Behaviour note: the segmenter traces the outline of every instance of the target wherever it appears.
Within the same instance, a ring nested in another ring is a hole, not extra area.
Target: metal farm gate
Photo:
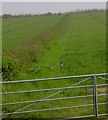
[[[58,117],[54,119],[60,118],[59,119],[79,118],[92,117],[107,116],[108,114],[106,108],[108,107],[106,107],[108,103],[107,98],[108,94],[107,87],[108,84],[107,83],[108,79],[107,78],[108,73],[104,73],[102,74],[94,74],[86,75],[70,76],[51,78],[38,79],[28,80],[8,81],[0,82],[4,88],[5,85],[14,85],[19,84],[23,86],[27,83],[38,84],[36,83],[41,82],[41,85],[45,83],[44,82],[48,82],[53,83],[54,81],[58,83],[59,85],[61,81],[63,84],[64,80],[65,82],[69,80],[71,84],[71,80],[72,82],[73,83],[68,86],[46,88],[36,89],[38,88],[34,89],[31,90],[30,88],[26,90],[20,90],[20,91],[15,88],[13,91],[6,91],[3,89],[2,93],[0,93],[5,99],[3,99],[3,102],[0,106],[2,106],[3,110],[1,116],[5,118],[9,116],[10,115],[17,115],[17,116],[21,114],[40,113],[56,111],[57,112],[63,110],[68,110],[72,111],[72,110],[76,109],[76,111],[79,111],[78,109],[82,107],[83,111],[81,109],[80,112],[79,113],[84,111],[85,108],[90,108],[91,106],[91,114],[87,114],[86,111],[81,115],[82,114],[76,115],[78,114],[74,115],[73,116],[71,112],[70,115],[65,117]],[[45,96],[42,98],[37,99],[38,97],[34,100],[31,100],[17,101],[17,98],[16,101],[6,102],[5,101],[6,97],[8,99],[13,95],[27,94],[36,93],[40,93],[42,92],[46,92]],[[43,104],[43,102],[46,102],[47,105],[51,100],[52,102],[59,101],[58,106],[59,106],[60,101],[71,100],[69,103],[72,103],[72,99],[73,100],[75,101],[73,102],[84,99],[83,101],[87,99],[88,101],[88,102],[92,101],[91,103],[82,102],[77,105],[76,104],[68,105],[66,106],[65,104],[68,102],[62,103],[65,105],[61,107],[54,107],[44,108],[44,107],[40,109],[37,107],[36,107],[39,103]],[[73,89],[74,89],[73,92],[76,91],[76,93],[75,94],[71,92],[72,96],[68,96],[64,94],[60,97],[54,97],[66,91],[66,92]],[[19,108],[18,108],[13,111],[9,110],[11,111],[5,110],[8,106],[11,107],[17,105],[15,106],[22,105],[24,106]],[[34,109],[26,110],[28,109],[33,106],[34,106],[38,109]],[[80,93],[82,88],[85,94],[79,93],[79,91]],[[101,108],[106,109],[102,111],[101,112]],[[48,94],[47,95],[48,92],[52,92]],[[47,117],[48,119],[48,114]],[[47,83],[46,84],[47,87]]]

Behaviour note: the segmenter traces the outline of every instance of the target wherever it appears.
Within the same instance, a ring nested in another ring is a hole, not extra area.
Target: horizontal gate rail
[[[102,103],[98,103],[98,105],[108,104],[108,102],[104,102]]]
[[[24,113],[22,114],[26,113],[39,112],[51,111],[56,110],[61,110],[66,109],[77,108],[84,107],[93,106],[95,104],[85,104],[87,105],[82,105],[74,106],[70,106],[58,108],[45,109],[37,110],[24,111],[20,112],[8,113],[4,113],[7,115],[16,114],[20,114]],[[108,102],[104,102],[106,103],[97,103],[100,104],[108,104]]]
[[[103,116],[108,116],[108,112],[107,114],[98,114],[98,117]]]
[[[86,104],[86,105],[72,106],[63,107],[59,108],[54,108],[48,109],[34,110],[27,111],[17,112],[9,113],[5,113],[6,115],[17,114],[31,113],[34,112],[43,112],[47,111],[60,110],[66,109],[77,108],[84,107],[93,106],[93,104]]]
[[[93,97],[93,95],[88,95],[84,96],[74,96],[70,97],[56,98],[52,99],[40,100],[26,101],[20,102],[16,102],[10,103],[0,104],[0,106],[12,105],[19,104],[23,104],[37,102],[41,102],[39,101],[43,102],[47,101],[51,101],[64,100],[70,99],[83,98]],[[99,94],[96,96],[108,96],[108,94]]]
[[[61,80],[65,79],[78,78],[89,77],[93,77],[94,75],[97,76],[104,76],[108,75],[108,73],[103,73],[101,74],[92,74],[86,75],[72,76],[59,77],[51,78],[47,78],[39,79],[25,80],[11,81],[0,82],[0,84],[6,84],[19,83],[32,82],[45,81],[51,80],[49,81],[54,80]]]
[[[13,92],[6,92],[0,93],[1,94],[3,95],[8,94],[17,94],[22,93],[35,92],[40,92],[47,91],[60,90],[66,89],[79,88],[92,87],[94,86],[92,85],[86,85],[84,86],[73,86],[75,87],[71,86],[73,87],[69,87],[55,88],[46,89],[32,90],[21,91]],[[105,85],[104,83],[103,86]]]
[[[108,80],[107,78],[101,77],[97,77],[104,80]]]
[[[77,119],[81,118],[79,119],[83,118],[87,118],[94,117],[94,115],[88,115],[86,116],[82,116],[72,117],[59,119],[53,119],[56,120],[71,120],[74,119],[72,120]]]
[[[60,90],[66,89],[79,88],[92,87],[94,86],[92,85],[84,85],[86,86],[81,86],[69,87],[55,88],[46,89],[32,90],[21,91],[13,92],[4,92],[0,93],[0,95],[13,94],[27,93],[32,92],[40,92],[47,91]],[[103,86],[107,86],[108,84],[101,84],[97,85],[97,87]]]

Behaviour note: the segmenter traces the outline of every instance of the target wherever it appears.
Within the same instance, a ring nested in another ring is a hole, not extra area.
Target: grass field
[[[23,17],[19,18],[3,18],[3,56],[18,60],[19,69],[18,74],[10,79],[11,80],[31,79],[38,78],[55,77],[60,76],[75,75],[86,74],[105,73],[106,71],[106,25],[105,11],[98,11],[94,12],[90,12],[72,13],[62,15],[48,16]],[[21,114],[18,116],[14,115],[8,117],[18,117],[41,118],[56,118],[76,116],[81,115],[88,114],[92,114],[93,106],[88,108],[82,108],[68,109],[59,111],[36,113],[25,114]],[[45,88],[58,87],[69,86],[81,80],[82,79],[74,79],[72,80],[64,80],[60,82],[58,81],[33,83],[5,85],[3,87],[3,91],[27,90],[28,89],[32,90],[34,89]],[[91,104],[93,102],[93,98],[89,99],[76,99],[78,100],[73,99],[58,101],[52,102],[54,101],[46,102],[49,104],[43,103],[38,103],[38,104],[26,109],[26,110],[51,108],[52,107],[59,107],[77,105],[87,103]],[[32,100],[41,99],[55,92],[51,91],[52,92],[31,93],[11,95],[4,95],[3,99],[3,103],[28,100]],[[91,90],[88,94],[84,88],[82,89],[72,89],[55,96],[53,97],[62,97],[66,96],[68,97],[76,95],[92,94]],[[3,107],[3,112],[13,112],[22,107],[26,105],[20,105],[16,106],[16,105],[5,107]],[[99,107],[99,112],[102,113],[106,111],[105,105]],[[106,100],[104,96],[104,98],[98,98],[101,102]],[[98,79],[98,83],[102,83],[99,81]]]
[[[49,28],[55,25],[62,17],[63,16],[36,16],[32,17],[24,17],[3,19],[3,34],[2,32],[3,36],[3,46],[4,50],[5,48],[7,49],[13,47],[19,43],[23,42],[24,41],[30,40],[35,38],[39,33],[44,32]]]

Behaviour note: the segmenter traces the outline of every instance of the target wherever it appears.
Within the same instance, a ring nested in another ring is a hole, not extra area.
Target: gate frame
[[[94,110],[94,114],[92,115],[82,116],[78,116],[70,118],[71,119],[74,118],[79,118],[94,117],[92,116],[96,117],[105,115],[106,117],[108,114],[108,113],[104,114],[98,114],[98,105],[103,104],[108,104],[108,102],[100,103],[98,103],[98,98],[96,97],[101,96],[107,96],[108,94],[103,94],[97,95],[97,87],[100,86],[107,86],[108,84],[101,84],[97,85],[96,80],[97,77],[102,78],[100,79],[108,80],[107,78],[101,77],[102,76],[107,76],[108,74],[108,73],[103,73],[101,74],[92,74],[86,75],[70,76],[60,77],[50,78],[36,79],[28,80],[24,80],[10,81],[0,82],[0,84],[7,84],[18,83],[33,82],[42,81],[57,80],[67,79],[76,78],[86,78],[87,76],[87,79],[85,79],[79,82],[68,87],[60,88],[53,88],[47,89],[31,90],[22,91],[12,92],[6,92],[0,93],[0,95],[13,94],[18,94],[24,92],[24,93],[29,92],[35,92],[55,90],[59,90],[58,92],[54,93],[49,96],[45,97],[44,99],[35,101],[36,102],[38,101],[41,102],[49,100],[55,100],[59,99],[57,100],[63,99],[61,100],[67,99],[71,99],[72,97],[69,98],[69,97],[50,99],[49,98],[63,91],[64,90],[70,89],[73,88],[79,88],[91,86],[93,87],[93,95],[88,95],[88,97],[91,96],[93,96],[93,104],[89,104],[83,105],[74,106],[59,108],[46,109],[40,110],[34,110],[28,111],[18,112],[20,111],[28,107],[29,106],[27,106],[16,111],[12,113],[5,113],[6,115],[15,114],[22,114],[28,112],[26,113],[35,112],[39,112],[39,111],[41,112],[47,110],[57,110],[64,109],[73,108],[87,106],[91,106],[93,105]],[[88,79],[88,78],[92,78],[93,80],[93,85],[81,86],[75,86],[77,85]],[[0,106],[17,104],[22,104],[28,101],[22,101],[24,102],[20,102],[8,103],[0,104]],[[86,97],[84,96],[74,96],[74,98],[82,97]],[[34,102],[34,101],[31,101],[32,104],[28,105],[30,106],[35,103]],[[69,118],[65,118],[68,119],[69,119]],[[30,102],[29,100],[28,102]]]

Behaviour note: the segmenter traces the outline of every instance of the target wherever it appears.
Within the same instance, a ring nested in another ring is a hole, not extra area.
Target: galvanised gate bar
[[[73,116],[68,118],[64,118],[64,119],[75,118],[95,117],[102,116],[106,116],[108,115],[107,111],[101,114],[98,111],[98,107],[99,105],[103,105],[107,106],[108,103],[107,100],[103,102],[98,102],[98,97],[106,97],[107,99],[108,93],[107,89],[108,83],[107,85],[108,78],[107,80],[108,73],[103,73],[101,74],[93,74],[87,75],[69,76],[61,77],[49,78],[37,79],[27,80],[9,81],[0,82],[0,84],[4,85],[7,84],[22,84],[34,82],[40,82],[51,81],[55,81],[59,80],[59,82],[63,80],[70,79],[72,80],[75,79],[83,78],[83,80],[81,80],[69,86],[57,88],[49,88],[39,89],[29,90],[17,91],[5,92],[7,91],[0,93],[0,95],[2,95],[3,96],[15,94],[27,93],[31,93],[38,92],[38,95],[40,92],[47,91],[53,91],[57,90],[57,92],[55,92],[47,96],[42,98],[42,99],[37,100],[20,101],[5,103],[0,104],[0,106],[4,107],[11,105],[26,104],[26,103],[30,105],[25,105],[25,106],[18,109],[13,112],[2,112],[1,116],[5,118],[9,115],[16,115],[28,113],[42,112],[53,111],[58,111],[68,109],[83,108],[92,106],[93,108],[93,114],[86,115],[86,114],[82,116]],[[41,103],[51,101],[57,101],[73,99],[89,98],[92,97],[93,97],[93,103],[91,104],[84,104],[69,106],[57,107],[53,108],[55,107],[45,109],[41,109],[25,110],[30,107],[39,104],[37,103]],[[87,93],[87,91],[93,91],[92,94],[80,95],[69,96],[69,97],[66,96],[58,98],[51,98],[67,90],[72,89],[78,89],[80,90],[81,88],[85,88]],[[98,93],[98,87],[100,90],[100,87],[102,87],[106,88],[106,92],[99,94]],[[80,85],[83,83],[88,80],[92,81],[92,84]],[[100,82],[100,84],[97,84],[97,79],[104,81],[104,84]]]

